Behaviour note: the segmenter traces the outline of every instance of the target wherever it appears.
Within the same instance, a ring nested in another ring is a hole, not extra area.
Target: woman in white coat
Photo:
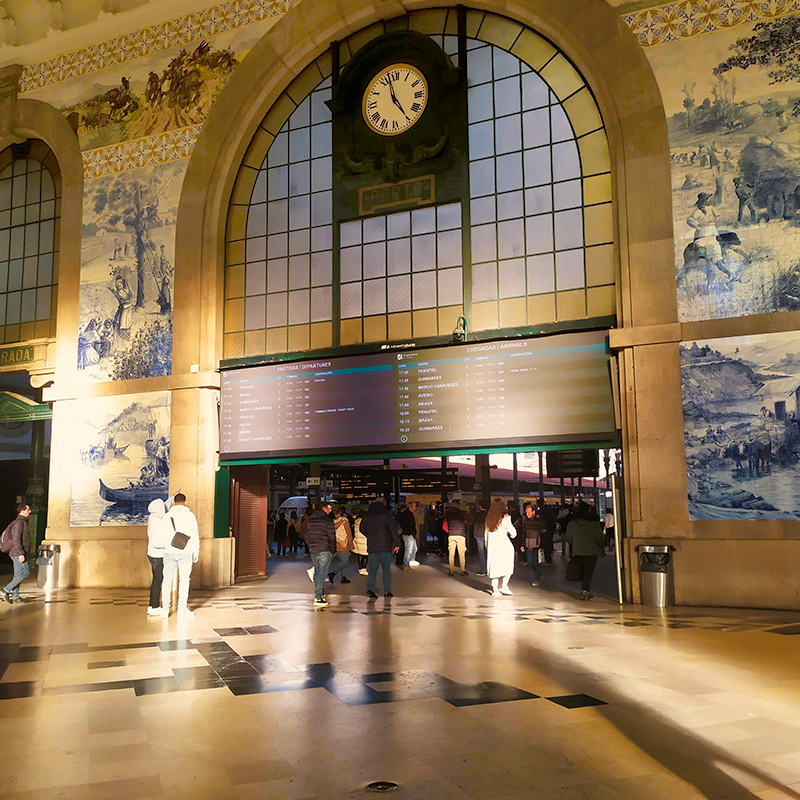
[[[509,516],[505,502],[499,498],[494,498],[486,518],[486,536],[487,569],[492,585],[492,596],[509,595],[514,594],[507,586],[514,569],[515,551],[511,538],[516,538],[517,532]]]
[[[363,510],[359,508],[354,521],[353,532],[354,546],[353,553],[358,556],[359,575],[368,575],[366,567],[368,554],[368,546],[366,538],[360,529]]]

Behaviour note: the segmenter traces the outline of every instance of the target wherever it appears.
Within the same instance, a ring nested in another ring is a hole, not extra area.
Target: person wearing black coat
[[[312,566],[307,572],[309,579],[315,584],[315,592],[314,607],[322,607],[329,604],[324,592],[325,582],[331,562],[336,552],[337,547],[334,522],[330,515],[333,506],[328,502],[323,502],[308,518],[305,539],[306,544],[311,554]]]
[[[285,542],[288,535],[288,523],[285,517],[285,512],[281,511],[279,515],[278,519],[275,523],[274,534],[274,540],[276,544],[276,555],[286,555],[287,549]]]
[[[366,537],[368,546],[368,568],[367,595],[373,599],[377,597],[375,590],[378,568],[382,569],[382,578],[385,597],[392,597],[391,587],[392,581],[391,570],[392,554],[399,552],[401,542],[397,524],[387,509],[384,498],[377,498],[369,507],[361,520],[360,531]]]

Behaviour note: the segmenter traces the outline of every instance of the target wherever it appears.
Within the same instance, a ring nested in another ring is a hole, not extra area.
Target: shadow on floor
[[[532,663],[558,674],[560,683],[571,691],[580,692],[588,679],[596,681],[603,686],[601,697],[608,704],[599,708],[599,712],[633,744],[680,779],[693,786],[706,797],[760,800],[763,795],[756,795],[722,768],[729,768],[782,794],[776,796],[800,800],[800,793],[781,784],[766,773],[686,729],[612,687],[601,672],[593,672],[585,664],[577,665],[569,659],[537,648],[528,641],[520,640],[518,644],[518,654]]]

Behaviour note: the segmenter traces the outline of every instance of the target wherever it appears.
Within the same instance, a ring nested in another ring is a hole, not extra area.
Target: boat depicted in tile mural
[[[168,495],[170,452],[170,401],[168,391],[144,395],[98,398],[82,403],[79,417],[76,421],[75,440],[79,449],[72,481],[70,524],[74,527],[146,524],[148,503],[157,498],[166,499]]]
[[[85,182],[84,202],[78,370],[90,380],[120,380],[167,375],[171,374],[173,289],[174,283],[174,235],[180,191],[186,166],[185,160],[155,168],[147,167]]]
[[[800,332],[790,332],[681,343],[681,364],[684,427],[690,518],[695,520],[800,519],[800,403]]]
[[[650,48],[646,51],[662,88],[670,135],[674,231],[679,317],[683,321],[740,316],[800,309],[800,75],[794,66],[800,53],[800,16],[793,14]]]

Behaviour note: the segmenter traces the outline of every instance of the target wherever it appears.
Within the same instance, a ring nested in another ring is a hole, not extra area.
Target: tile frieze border
[[[142,167],[168,163],[190,157],[202,128],[202,123],[184,128],[173,130],[147,137],[122,142],[95,149],[84,151],[82,155],[85,180],[99,178]]]
[[[75,51],[58,55],[48,60],[25,66],[20,79],[20,93],[30,92],[48,85],[56,84],[109,67],[202,39],[208,38],[283,14],[301,0],[230,0],[216,6],[191,13],[157,25],[130,33]]]
[[[771,19],[800,11],[800,0],[679,0],[621,15],[641,46],[648,47],[753,22]]]

